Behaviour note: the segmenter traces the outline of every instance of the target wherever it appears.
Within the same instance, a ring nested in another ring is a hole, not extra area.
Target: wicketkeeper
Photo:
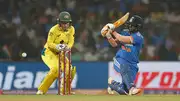
[[[57,19],[57,24],[52,27],[49,32],[46,44],[45,45],[41,55],[43,61],[49,68],[50,69],[48,73],[40,85],[36,94],[41,95],[46,93],[53,82],[58,78],[59,64],[59,60],[58,53],[63,50],[66,50],[71,49],[74,43],[74,38],[75,30],[73,26],[72,27],[72,22],[71,15],[67,12],[64,11],[60,13]],[[66,65],[66,82],[67,81],[69,73],[69,61],[67,57],[66,60],[66,64],[64,64],[63,60],[63,56],[61,56],[61,68],[62,72],[64,69],[64,65]],[[74,77],[76,72],[76,68],[71,66],[71,79],[72,81]],[[67,89],[69,88],[69,84],[67,82],[66,85]],[[63,86],[61,86],[61,92],[63,92]],[[64,84],[64,82],[60,82],[63,84]],[[61,55],[63,55],[62,53]],[[63,81],[62,79],[61,81]]]

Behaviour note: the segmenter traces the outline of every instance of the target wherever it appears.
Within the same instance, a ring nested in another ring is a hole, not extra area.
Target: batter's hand
[[[108,29],[107,33],[106,33],[105,37],[108,39],[112,38],[112,34],[111,36],[112,30]]]
[[[105,37],[109,30],[113,31],[115,27],[113,24],[109,23],[107,24],[102,28],[101,33],[102,36]]]
[[[111,30],[114,30],[115,28],[115,27],[112,23],[109,23],[105,25],[109,27],[108,28]]]

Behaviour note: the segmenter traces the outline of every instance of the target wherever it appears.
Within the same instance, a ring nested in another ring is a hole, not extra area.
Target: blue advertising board
[[[44,63],[40,62],[0,62],[0,88],[4,90],[20,90],[29,89],[27,90],[37,89],[37,88],[47,73],[49,69]],[[76,66],[77,70],[77,72],[72,84],[73,88],[78,89],[102,89],[107,88],[108,70],[108,62],[74,62],[73,65]],[[50,88],[51,89],[57,89],[57,82],[54,82]]]

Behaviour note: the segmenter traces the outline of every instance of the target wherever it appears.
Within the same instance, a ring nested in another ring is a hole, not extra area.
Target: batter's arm
[[[118,41],[129,44],[133,43],[133,37],[131,36],[125,36],[121,35],[115,31],[114,30],[112,34]]]
[[[108,41],[112,47],[116,47],[117,46],[116,39],[114,39],[110,33],[113,31],[109,30],[108,31],[106,35],[106,37]]]
[[[117,47],[117,44],[115,39],[113,38],[109,38],[108,41],[112,47]]]

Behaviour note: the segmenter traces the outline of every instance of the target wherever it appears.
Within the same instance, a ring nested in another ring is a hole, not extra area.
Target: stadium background
[[[145,22],[143,33],[145,40],[145,44],[143,49],[140,54],[140,59],[143,65],[140,69],[140,78],[145,77],[144,75],[150,76],[144,79],[140,79],[140,84],[144,80],[151,82],[145,87],[152,91],[148,93],[172,93],[179,94],[180,84],[180,62],[179,64],[180,56],[180,31],[179,27],[180,21],[180,2],[177,0],[0,0],[0,67],[0,88],[4,90],[32,90],[36,89],[38,84],[35,85],[36,79],[41,80],[44,73],[47,69],[45,65],[42,62],[40,56],[41,51],[46,40],[49,29],[56,23],[56,18],[60,11],[68,10],[71,14],[74,26],[76,30],[75,37],[75,44],[72,50],[72,58],[73,64],[77,66],[77,77],[78,81],[76,82],[74,87],[78,89],[107,89],[107,79],[111,72],[113,74],[114,71],[110,71],[112,59],[118,49],[110,47],[107,41],[102,38],[100,34],[100,30],[106,23],[115,21],[128,11],[132,14],[130,15],[137,14],[143,17]],[[154,72],[158,72],[157,79],[150,80],[152,76]],[[20,55],[24,52],[28,53],[26,59]],[[116,30],[121,32],[121,27]],[[141,68],[145,68],[145,71],[141,71]],[[139,86],[144,88],[143,84]],[[160,68],[155,70],[152,68]],[[164,81],[160,81],[164,77]],[[167,68],[165,71],[163,67]],[[55,87],[51,89],[56,89],[56,85]]]

